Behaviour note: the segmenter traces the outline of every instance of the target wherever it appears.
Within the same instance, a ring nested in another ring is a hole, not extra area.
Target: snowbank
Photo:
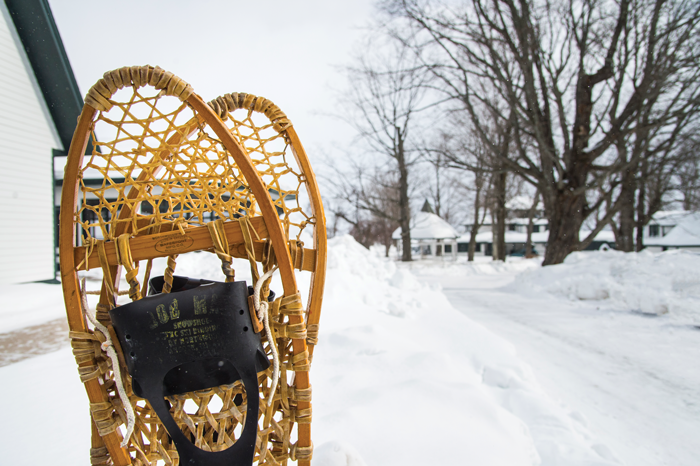
[[[667,315],[671,318],[694,325],[700,324],[700,254],[681,250],[654,253],[643,251],[639,253],[625,253],[612,251],[581,252],[570,254],[562,264],[529,270],[517,276],[511,289],[524,293],[538,293],[545,292],[565,297],[571,300],[596,300],[609,307],[652,315]]]
[[[514,347],[455,310],[440,290],[420,283],[410,271],[369,252],[348,236],[332,240],[329,249],[329,267],[320,342],[316,350],[311,374],[314,386],[314,440],[319,447],[314,466],[383,465],[456,464],[495,465],[599,465],[618,464],[604,445],[594,445],[581,417],[551,400],[540,388],[527,365],[517,358]],[[479,268],[516,266],[498,263],[472,265]],[[520,269],[534,266],[526,262],[516,265]]]
[[[407,263],[402,263],[400,267],[406,267],[420,276],[447,277],[462,277],[519,273],[526,270],[539,268],[542,261],[541,257],[529,259],[525,259],[521,257],[508,257],[506,261],[495,261],[489,256],[476,256],[472,262],[467,261],[466,257],[460,257],[455,261],[447,259],[422,259]]]

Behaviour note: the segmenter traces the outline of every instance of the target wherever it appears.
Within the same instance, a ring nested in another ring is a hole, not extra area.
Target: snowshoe
[[[268,100],[244,94],[229,94],[207,105],[183,80],[155,66],[125,67],[105,74],[88,92],[69,152],[64,177],[60,219],[60,258],[62,283],[74,355],[89,398],[93,432],[90,464],[139,465],[282,465],[294,461],[307,466],[311,459],[311,388],[308,375],[312,349],[316,343],[325,272],[325,221],[318,189],[307,158],[287,117]],[[205,250],[220,258],[224,282],[174,276],[178,260]],[[306,311],[297,288],[295,268],[312,272]],[[94,310],[88,303],[86,278],[95,278],[93,270],[101,271],[99,298]],[[248,260],[254,292],[251,296],[247,283],[235,279],[235,261]],[[278,270],[281,296],[271,302],[270,281]],[[150,280],[151,270],[163,261],[164,276]],[[123,271],[128,290],[119,290]],[[306,237],[313,248],[303,248]]]

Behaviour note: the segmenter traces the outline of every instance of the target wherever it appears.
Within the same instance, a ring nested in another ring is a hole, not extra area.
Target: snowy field
[[[311,376],[314,392],[314,466],[372,466],[452,464],[522,466],[663,465],[694,465],[693,443],[700,435],[700,374],[697,368],[700,357],[700,256],[685,253],[643,254],[596,253],[574,255],[563,265],[541,269],[532,259],[504,263],[416,262],[407,266],[386,261],[345,236],[331,241],[319,346],[315,350]],[[66,339],[47,353],[22,360],[24,349],[12,355],[12,362],[0,368],[0,392],[2,464],[31,465],[50,463],[59,466],[88,465],[89,433],[87,401]],[[64,317],[60,286],[32,284],[0,288],[6,304],[0,311],[0,339]],[[218,278],[220,267],[214,256],[201,254],[182,266],[190,276]]]

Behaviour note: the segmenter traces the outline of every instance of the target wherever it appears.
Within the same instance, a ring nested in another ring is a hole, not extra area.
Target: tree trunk
[[[435,212],[437,216],[442,217],[441,212],[441,203],[440,180],[441,157],[438,153],[437,159],[434,165],[435,171],[436,182],[435,205]]]
[[[480,173],[475,173],[475,197],[473,206],[474,216],[472,226],[470,232],[470,239],[468,249],[468,263],[474,260],[475,249],[476,245],[476,236],[481,225],[479,218],[479,212],[481,208],[481,191],[483,187],[483,175]]]
[[[505,244],[506,200],[506,177],[507,173],[504,169],[494,174],[495,178],[494,185],[495,203],[494,210],[495,218],[493,234],[493,259],[505,261],[506,251]]]
[[[619,227],[619,234],[616,238],[617,249],[626,252],[630,252],[634,251],[635,205],[636,177],[636,170],[630,166],[623,174],[620,198],[621,203]]]
[[[525,251],[525,258],[532,256],[532,240],[533,224],[534,216],[539,200],[540,194],[538,189],[535,194],[534,201],[528,213],[528,222],[526,242]]]
[[[640,180],[638,188],[637,204],[636,241],[636,245],[635,250],[638,252],[644,249],[644,240],[643,238],[644,228],[648,220],[646,217],[646,194],[647,168],[646,159],[643,159],[641,166]]]
[[[468,249],[468,262],[474,261],[475,250],[476,244],[476,236],[478,232],[479,226],[477,223],[474,223],[470,231],[470,237]]]
[[[579,243],[579,232],[584,219],[585,195],[581,193],[576,195],[569,190],[565,189],[556,191],[552,204],[548,209],[550,213],[549,220],[549,234],[543,266],[562,263],[568,254],[578,249]]]
[[[397,126],[396,133],[397,160],[399,171],[399,201],[400,221],[402,244],[402,261],[412,261],[410,226],[410,207],[408,193],[408,171],[405,157],[403,135]]]

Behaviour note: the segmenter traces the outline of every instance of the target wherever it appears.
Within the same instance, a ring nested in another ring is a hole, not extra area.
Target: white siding
[[[52,149],[63,149],[30,65],[4,2],[0,0],[0,285],[54,278],[53,174]]]

